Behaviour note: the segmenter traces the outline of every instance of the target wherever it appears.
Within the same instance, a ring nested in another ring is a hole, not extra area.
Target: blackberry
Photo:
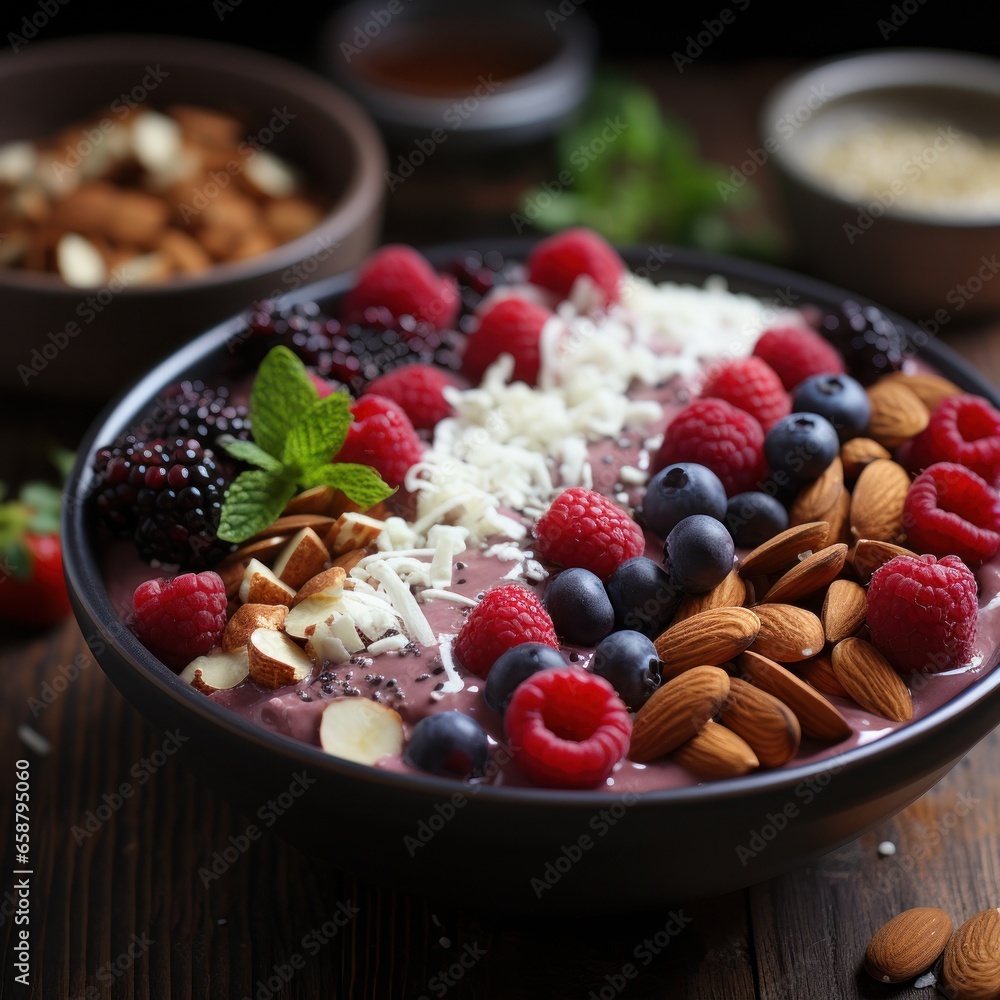
[[[99,450],[93,467],[99,481],[95,504],[99,517],[117,538],[132,538],[142,559],[147,562],[158,561],[196,571],[210,567],[232,548],[219,540],[216,534],[228,477],[218,466],[213,452],[193,438],[152,439],[146,443],[128,435],[118,445]]]
[[[906,334],[876,306],[864,305],[847,298],[838,308],[826,313],[820,318],[818,328],[844,356],[852,375],[864,385],[869,385],[882,375],[901,368],[904,360],[912,352]]]
[[[228,386],[206,387],[201,381],[186,381],[162,394],[154,410],[153,423],[147,426],[147,436],[167,439],[180,437],[197,439],[202,445],[211,447],[219,435],[226,434],[245,440],[251,435],[247,406],[230,402]]]

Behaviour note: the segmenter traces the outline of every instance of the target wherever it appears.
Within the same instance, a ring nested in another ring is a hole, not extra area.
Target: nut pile
[[[320,200],[306,192],[296,170],[252,137],[235,117],[198,106],[178,105],[161,112],[137,107],[110,110],[43,140],[10,142],[0,147],[0,230],[7,235],[0,244],[0,266],[57,273],[69,286],[90,287],[110,283],[145,284],[203,271],[214,264],[252,257],[305,234],[319,222],[325,210]]]

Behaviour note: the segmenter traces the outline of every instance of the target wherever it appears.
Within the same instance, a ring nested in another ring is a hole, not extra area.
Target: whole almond
[[[801,738],[801,728],[797,718],[788,706],[767,692],[738,677],[731,677],[730,692],[720,712],[720,719],[723,725],[741,737],[752,749],[762,765],[774,767],[785,763],[797,754]]]
[[[945,947],[942,972],[946,995],[954,1000],[998,1000],[1000,996],[1000,908],[982,911],[961,925],[952,936]]]
[[[883,983],[901,983],[913,978],[931,967],[943,953],[952,931],[952,920],[941,908],[919,907],[904,911],[884,924],[872,937],[865,952],[865,968],[869,975]]]
[[[916,555],[913,551],[897,544],[879,540],[864,538],[859,538],[854,544],[849,553],[849,560],[862,584],[867,585],[876,569],[898,555]]]
[[[792,504],[789,511],[790,524],[795,525],[822,520],[824,515],[839,498],[844,485],[844,471],[840,456],[835,457],[820,476],[800,490]]]
[[[740,607],[723,607],[702,611],[671,626],[656,639],[654,644],[663,666],[660,670],[665,677],[674,677],[694,667],[719,664],[735,657],[752,643],[760,630],[760,620],[754,612]]]
[[[851,494],[845,486],[841,491],[839,496],[832,506],[824,512],[820,520],[828,522],[829,527],[825,545],[831,545],[838,543],[849,543],[851,539],[849,527],[849,518],[851,502]]]
[[[820,615],[827,643],[837,643],[842,639],[854,635],[865,621],[867,609],[867,598],[864,588],[851,580],[834,580],[830,585],[825,596]]]
[[[960,388],[952,382],[939,375],[927,372],[919,372],[909,373],[897,372],[883,377],[880,381],[887,383],[899,383],[912,391],[932,413],[944,399],[962,392]]]
[[[867,389],[871,410],[867,435],[890,450],[896,448],[925,429],[929,423],[930,411],[916,394],[899,381],[879,381]]]
[[[910,486],[910,477],[904,468],[891,460],[876,460],[865,467],[858,479],[852,494],[850,517],[852,537],[893,542],[899,543],[906,535],[902,522],[905,498]]]
[[[825,640],[822,624],[817,616],[804,608],[785,603],[768,603],[757,605],[753,609],[760,622],[760,629],[750,648],[761,655],[782,663],[796,662],[807,659],[822,650]]]
[[[632,731],[629,757],[638,763],[656,759],[675,749],[696,734],[719,710],[729,692],[730,678],[724,670],[714,666],[697,666],[664,683],[637,712]]]
[[[759,766],[759,761],[751,746],[738,735],[725,726],[709,720],[699,732],[671,753],[672,759],[703,779],[718,780],[745,775]]]
[[[840,455],[843,465],[845,480],[853,484],[865,466],[878,459],[888,460],[892,457],[890,452],[880,444],[870,438],[859,437],[851,439],[844,443],[841,448]]]
[[[819,590],[835,579],[843,568],[847,558],[848,546],[843,543],[837,543],[813,553],[803,559],[779,578],[766,593],[763,599],[764,603],[796,601]]]
[[[670,624],[675,625],[681,621],[703,611],[726,607],[739,607],[743,605],[747,592],[746,585],[735,568],[715,587],[703,594],[689,595],[682,600]]]
[[[795,673],[808,684],[824,694],[831,696],[848,698],[847,692],[833,671],[830,653],[825,650],[816,656],[804,661],[795,664]]]
[[[739,570],[743,578],[782,571],[793,565],[803,552],[809,552],[824,547],[829,531],[829,526],[826,522],[816,521],[793,526],[776,535],[753,550],[740,560]]]
[[[831,658],[833,670],[850,697],[865,709],[897,722],[905,722],[912,718],[913,710],[912,699],[905,684],[886,659],[872,644],[858,638],[848,638],[840,641],[833,647]]]
[[[804,735],[823,741],[839,742],[850,736],[852,731],[850,726],[838,710],[819,692],[781,665],[752,651],[745,651],[736,663],[744,678],[787,705],[797,717]]]

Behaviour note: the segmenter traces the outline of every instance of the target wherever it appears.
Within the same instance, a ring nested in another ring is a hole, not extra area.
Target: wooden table
[[[884,920],[910,905],[942,905],[957,922],[1000,900],[1000,733],[980,744],[942,783],[889,823],[811,865],[745,891],[660,912],[582,920],[526,920],[436,907],[423,900],[380,891],[267,835],[252,843],[225,874],[206,883],[198,872],[246,831],[247,821],[203,787],[182,767],[183,752],[152,768],[164,743],[123,700],[87,653],[75,623],[40,634],[0,631],[0,746],[4,770],[0,778],[0,941],[4,949],[1,997],[400,998],[444,996],[490,998],[690,998],[830,1000],[861,997],[927,998],[934,991],[882,988],[859,972],[866,939]],[[726,164],[753,139],[753,115],[762,95],[783,68],[770,66],[686,74],[651,73],[662,99],[698,125],[708,152]],[[28,466],[47,430],[70,445],[93,406],[10,399],[0,417],[0,470],[9,475]],[[17,985],[9,873],[16,867],[12,841],[14,761],[31,761],[31,988]],[[951,335],[950,344],[1000,383],[999,330],[982,327]],[[46,756],[29,751],[17,735],[22,723],[30,726],[53,746]],[[656,955],[653,951],[672,920],[684,925]],[[87,818],[109,802],[117,808],[98,826]],[[896,844],[895,856],[881,857],[876,847],[884,840]],[[114,795],[123,783],[134,791],[118,803]],[[629,962],[639,968],[637,979],[623,975]]]

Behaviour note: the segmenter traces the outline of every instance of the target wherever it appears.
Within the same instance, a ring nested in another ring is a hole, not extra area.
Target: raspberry
[[[456,380],[449,374],[432,366],[418,363],[406,365],[381,376],[370,383],[365,391],[393,400],[400,406],[417,429],[432,429],[440,420],[453,414],[453,408],[443,396],[444,386],[455,386]]]
[[[757,489],[768,473],[764,452],[764,432],[759,422],[753,416],[723,400],[704,398],[693,402],[680,412],[667,427],[663,442],[654,459],[653,472],[676,462],[694,462],[708,467],[722,481],[728,496]]]
[[[543,605],[533,592],[518,584],[504,584],[489,589],[466,620],[454,643],[454,653],[464,668],[485,678],[498,658],[508,650],[523,643],[539,643],[558,648],[558,641],[552,621]]]
[[[401,244],[390,244],[377,251],[359,269],[354,287],[347,292],[342,303],[343,316],[350,322],[364,319],[366,310],[372,307],[384,307],[396,317],[408,315],[437,329],[452,327],[458,316],[460,301],[457,283],[453,275],[439,275],[424,257],[412,248]]]
[[[803,380],[813,375],[846,373],[844,363],[840,355],[821,335],[806,327],[789,327],[772,328],[764,332],[757,341],[753,354],[766,362],[778,375],[785,389],[791,391]]]
[[[701,390],[701,396],[721,399],[749,413],[756,418],[765,432],[777,421],[791,412],[791,401],[776,372],[763,359],[753,356],[720,363],[711,367]]]
[[[984,398],[971,395],[958,395],[942,401],[932,415],[927,428],[914,438],[908,458],[909,464],[915,471],[938,462],[949,462],[964,465],[991,484],[995,484],[1000,476],[1000,413]]]
[[[571,228],[540,242],[527,258],[528,280],[557,294],[561,300],[568,298],[578,277],[585,274],[589,276],[600,291],[605,305],[612,305],[619,300],[621,280],[625,272],[625,265],[613,247],[594,231],[581,228]]]
[[[918,556],[897,556],[878,568],[873,575],[867,593],[867,623],[873,642],[900,673],[935,673],[965,664],[970,659],[976,632],[978,605],[976,580],[970,569],[956,555],[937,559],[931,555]]]
[[[497,302],[482,315],[478,328],[468,339],[462,362],[462,372],[473,384],[479,384],[486,370],[503,352],[513,355],[515,362],[513,378],[533,386],[537,381],[540,361],[539,343],[542,329],[554,314],[542,305],[512,295]]]
[[[971,567],[976,567],[994,556],[1000,547],[1000,495],[982,478],[963,466],[951,463],[937,463],[930,466],[913,481],[906,496],[903,521],[907,534],[907,545],[919,552],[941,556],[955,554]]]
[[[218,644],[226,624],[227,599],[225,585],[218,573],[208,572],[182,574],[173,579],[154,579],[139,585],[133,595],[133,613],[128,621],[137,636],[151,652],[173,669],[181,669],[193,659],[208,652]]]
[[[375,394],[367,394],[356,401],[350,409],[354,418],[349,428],[347,438],[334,460],[339,463],[354,463],[372,466],[390,486],[399,486],[403,483],[408,469],[422,458],[423,446],[409,418],[400,406],[392,400]]]
[[[631,558],[642,555],[645,550],[645,539],[641,528],[626,512],[600,493],[581,487],[571,487],[559,494],[538,521],[535,529],[537,554],[547,561],[568,567],[581,567],[590,571],[605,582],[620,564]]]
[[[623,759],[629,748],[632,725],[627,708],[617,696],[611,684],[602,677],[571,666],[540,671],[532,675],[516,689],[504,716],[505,730],[514,758],[525,775],[540,786],[585,789],[599,785],[609,778],[616,764]]]

